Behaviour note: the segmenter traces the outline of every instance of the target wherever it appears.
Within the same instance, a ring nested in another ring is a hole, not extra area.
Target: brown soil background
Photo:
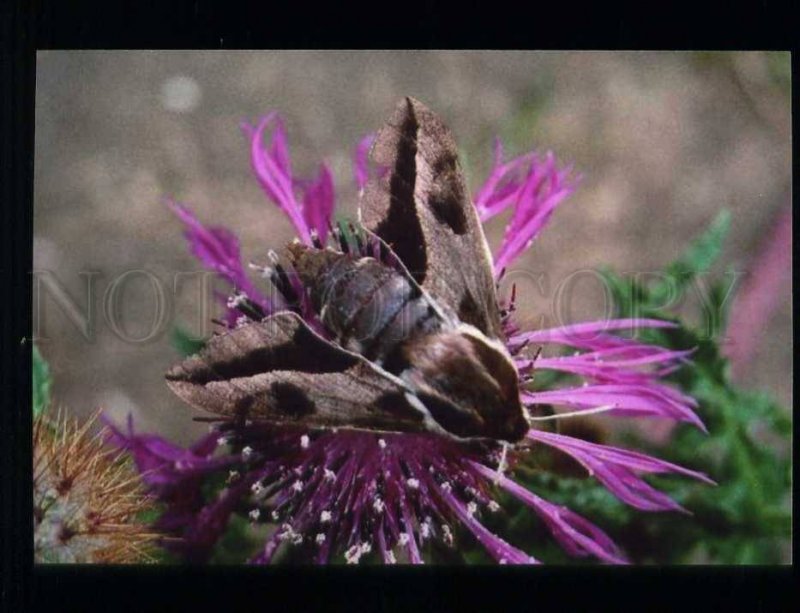
[[[190,421],[193,411],[169,394],[162,375],[177,358],[168,332],[173,323],[197,321],[190,291],[179,292],[164,333],[145,343],[127,343],[112,332],[103,317],[102,294],[119,274],[139,268],[156,275],[171,298],[175,272],[200,270],[187,251],[180,225],[161,202],[167,194],[191,205],[205,223],[226,225],[240,235],[244,260],[255,259],[292,237],[290,224],[264,197],[250,172],[248,147],[237,123],[277,109],[287,121],[294,168],[309,176],[324,159],[336,175],[338,209],[351,216],[356,209],[349,154],[360,136],[379,127],[401,95],[415,95],[441,114],[456,134],[471,185],[476,188],[488,170],[493,136],[504,137],[509,153],[550,149],[584,176],[580,188],[554,215],[550,225],[516,267],[547,275],[544,291],[522,299],[522,315],[530,321],[551,320],[551,305],[556,286],[571,273],[607,264],[620,271],[657,271],[672,259],[725,207],[733,214],[732,230],[717,275],[731,268],[744,273],[778,213],[791,199],[791,128],[788,53],[396,52],[72,52],[40,52],[37,63],[34,241],[34,269],[52,271],[82,310],[88,297],[80,271],[99,271],[93,303],[97,320],[95,340],[87,341],[51,299],[44,300],[40,349],[53,368],[55,399],[81,417],[101,405],[119,422],[131,411],[140,430],[156,430],[184,443],[206,427]],[[788,407],[792,400],[791,287],[787,286],[743,384],[769,390]],[[142,276],[126,287],[120,318],[131,336],[145,335],[152,321],[153,293]],[[603,314],[602,291],[588,282],[575,287],[571,319],[597,318]],[[195,94],[168,93],[179,77],[192,79]],[[504,225],[498,218],[489,225],[489,240],[496,246]]]

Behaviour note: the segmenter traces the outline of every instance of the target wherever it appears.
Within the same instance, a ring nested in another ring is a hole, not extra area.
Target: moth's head
[[[407,366],[402,376],[415,390],[417,395],[439,425],[451,434],[463,438],[488,438],[512,442],[521,440],[529,428],[519,397],[518,373],[504,347],[497,341],[490,340],[472,326],[463,324],[456,329],[418,337],[406,344],[403,351]]]

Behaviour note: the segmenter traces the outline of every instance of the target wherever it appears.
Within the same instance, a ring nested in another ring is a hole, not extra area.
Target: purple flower
[[[480,218],[484,222],[507,209],[512,208],[511,218],[506,228],[502,244],[495,254],[495,273],[498,275],[523,252],[527,249],[547,222],[558,204],[574,191],[578,179],[569,180],[570,168],[558,169],[555,158],[550,151],[543,158],[534,151],[505,163],[502,162],[503,154],[502,144],[498,139],[495,145],[494,168],[474,199]]]
[[[485,527],[486,516],[504,512],[496,498],[501,491],[533,510],[563,548],[572,556],[592,556],[608,563],[624,563],[624,555],[601,529],[572,511],[543,500],[509,477],[519,459],[513,449],[507,456],[483,443],[463,444],[434,435],[345,431],[314,432],[220,418],[211,433],[186,450],[155,436],[114,429],[114,442],[129,451],[151,488],[167,506],[157,526],[174,537],[164,543],[194,561],[206,560],[233,512],[277,526],[251,563],[270,563],[284,549],[295,548],[308,560],[322,563],[342,561],[423,562],[423,547],[433,539],[453,547],[460,538],[475,538],[498,563],[537,563],[536,559]],[[671,351],[614,334],[616,330],[674,326],[668,322],[640,319],[593,322],[531,332],[519,331],[510,314],[504,320],[508,347],[524,385],[534,368],[558,371],[584,381],[583,385],[522,392],[523,403],[553,405],[580,413],[606,412],[613,416],[661,418],[704,427],[694,411],[698,403],[663,383],[660,379],[689,360],[691,351]],[[575,181],[551,156],[532,152],[504,163],[498,142],[493,170],[474,200],[483,221],[510,208],[510,221],[494,262],[497,275],[532,243],[558,204],[574,191]],[[335,199],[330,174],[324,165],[314,182],[293,177],[285,131],[279,117],[271,112],[254,127],[242,126],[250,138],[253,169],[268,198],[289,216],[303,242],[313,242],[327,233]],[[712,483],[705,475],[645,455],[533,428],[527,435],[528,445],[543,445],[572,457],[621,501],[643,511],[682,510],[677,503],[642,480],[642,474],[674,473]],[[283,291],[269,299],[257,291],[242,269],[237,241],[228,230],[204,227],[184,206],[171,205],[185,226],[191,250],[207,268],[219,272],[235,289],[226,320],[234,326],[237,318],[256,319],[280,309],[288,293],[300,301],[304,291],[294,279],[282,278]],[[373,137],[365,137],[354,150],[354,178],[361,189],[372,175],[366,155]],[[569,348],[571,355],[536,358],[525,353],[531,344]],[[226,483],[213,501],[203,497],[203,486],[216,476]],[[324,333],[311,307],[301,309],[307,320]],[[363,254],[373,254],[373,246],[361,245]],[[264,141],[267,128],[273,129],[268,145]]]
[[[753,358],[757,356],[759,344],[765,340],[763,330],[767,326],[779,305],[781,299],[791,291],[792,251],[792,207],[790,203],[780,213],[753,262],[751,271],[735,299],[731,308],[727,330],[728,339],[725,345],[725,354],[730,358],[732,375],[736,380],[744,377]]]

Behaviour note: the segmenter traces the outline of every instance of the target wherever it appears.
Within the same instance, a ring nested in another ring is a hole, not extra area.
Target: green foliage
[[[213,564],[239,564],[257,554],[267,537],[263,529],[259,530],[264,534],[255,535],[256,530],[245,517],[233,514],[230,519],[226,530],[222,537],[216,544],[209,562]]]
[[[192,338],[188,332],[180,326],[176,326],[173,330],[172,335],[172,341],[173,345],[182,356],[187,357],[195,354],[201,350],[205,345],[205,341]]]
[[[601,525],[638,563],[682,563],[767,564],[781,562],[792,530],[789,503],[791,483],[790,437],[791,420],[787,411],[764,393],[741,390],[730,379],[728,364],[720,349],[719,338],[708,333],[709,326],[694,328],[684,323],[677,329],[650,329],[637,332],[644,341],[676,349],[695,348],[691,365],[680,369],[670,377],[671,382],[700,402],[698,412],[709,430],[707,435],[688,425],[677,426],[669,442],[660,447],[631,432],[624,435],[626,443],[664,459],[705,472],[718,482],[716,487],[677,477],[651,478],[651,482],[677,500],[694,515],[688,516],[676,513],[642,513],[625,507],[592,479],[558,478],[550,474],[517,475],[531,490],[552,501],[566,505]],[[644,317],[679,321],[672,312],[663,307],[670,293],[685,292],[698,275],[707,271],[718,257],[730,223],[729,215],[725,212],[653,283],[647,284],[607,271],[603,274],[613,295],[619,317]],[[725,283],[718,281],[710,286],[706,316],[719,323],[727,320]],[[511,520],[520,525],[511,542],[523,545],[533,532],[524,511]],[[541,551],[541,546],[532,543],[531,551]]]
[[[34,418],[38,416],[48,407],[50,401],[50,391],[52,382],[49,367],[47,363],[41,355],[37,347],[33,344],[32,357],[32,409]]]

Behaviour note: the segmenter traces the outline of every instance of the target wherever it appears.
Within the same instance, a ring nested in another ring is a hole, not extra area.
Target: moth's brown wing
[[[435,298],[457,314],[462,321],[473,325],[490,337],[500,338],[502,334],[489,249],[476,211],[473,205],[459,165],[456,145],[449,130],[433,112],[413,98],[405,98],[397,107],[392,117],[379,132],[372,150],[374,163],[388,168],[388,173],[366,185],[360,204],[363,224],[387,243],[403,262],[417,282]]]
[[[408,401],[408,389],[401,382],[360,356],[341,349],[316,334],[295,313],[281,312],[259,323],[250,324],[211,339],[202,351],[173,367],[166,375],[167,384],[180,397],[193,406],[221,415],[235,415],[279,423],[300,422],[309,427],[349,427],[373,430],[406,431],[426,431],[425,414]]]

